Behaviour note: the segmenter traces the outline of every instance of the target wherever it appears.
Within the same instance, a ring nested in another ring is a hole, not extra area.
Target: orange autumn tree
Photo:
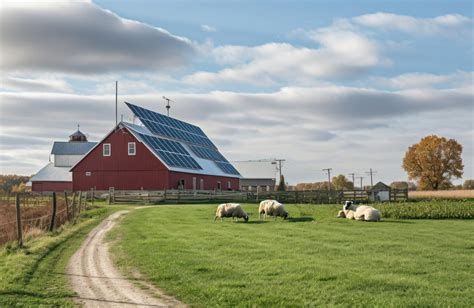
[[[462,146],[454,139],[448,139],[434,135],[423,137],[420,142],[411,146],[406,153],[403,162],[403,168],[407,171],[409,178],[417,180],[419,189],[426,190],[437,190],[445,186],[450,184],[451,178],[460,178],[463,173],[463,167],[461,155],[462,153]]]

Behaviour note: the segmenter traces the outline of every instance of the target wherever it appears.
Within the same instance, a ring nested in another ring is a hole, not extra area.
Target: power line
[[[358,177],[356,178],[360,179],[360,187],[362,191],[363,189],[362,181],[364,177]]]
[[[328,190],[332,189],[331,188],[331,179],[330,175],[332,168],[324,168],[326,169],[322,169],[322,171],[327,171],[328,177]]]

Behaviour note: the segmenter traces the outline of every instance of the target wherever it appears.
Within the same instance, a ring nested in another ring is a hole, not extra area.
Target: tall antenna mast
[[[118,82],[117,80],[115,86],[116,84],[115,99],[115,113],[116,127],[118,124]]]
[[[163,99],[167,101],[166,110],[167,108],[167,116],[169,116],[169,112],[171,107],[170,104],[170,102],[175,102],[169,98],[168,98],[164,96],[162,96]]]

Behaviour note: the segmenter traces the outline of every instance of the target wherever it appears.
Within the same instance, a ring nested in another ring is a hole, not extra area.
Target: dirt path
[[[109,252],[108,245],[104,240],[106,234],[117,222],[121,215],[125,214],[129,211],[119,211],[108,217],[89,233],[87,238],[77,252],[73,255],[68,264],[67,273],[69,275],[73,290],[78,294],[77,302],[85,307],[151,307],[184,306],[183,304],[173,298],[166,296],[159,290],[151,286],[145,282],[141,282],[140,285],[148,289],[148,292],[138,287],[128,279],[122,276],[114,266],[111,260]]]

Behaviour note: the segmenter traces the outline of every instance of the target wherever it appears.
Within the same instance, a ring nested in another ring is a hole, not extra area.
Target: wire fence
[[[92,192],[59,193],[41,194],[43,195],[25,193],[21,193],[10,195],[0,195],[0,245],[12,241],[17,241],[21,247],[24,240],[47,232],[52,232],[63,225],[69,222],[74,223],[81,212],[94,203],[94,193]]]

